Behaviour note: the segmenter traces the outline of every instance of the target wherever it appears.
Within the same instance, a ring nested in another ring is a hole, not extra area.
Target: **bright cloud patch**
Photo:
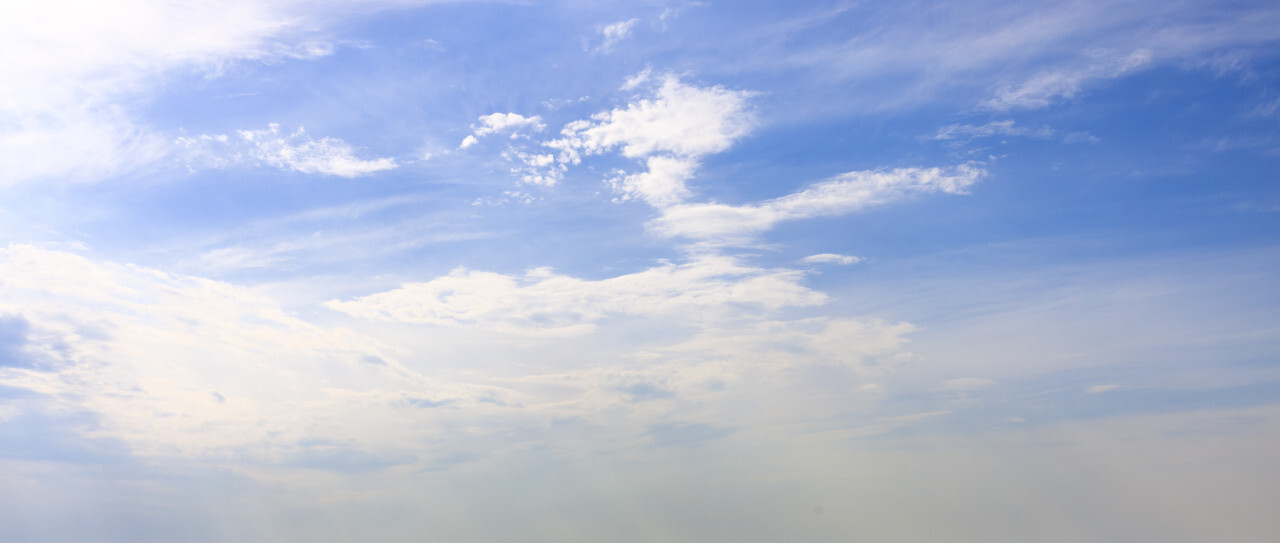
[[[825,296],[799,285],[800,271],[748,267],[727,256],[707,256],[682,265],[669,264],[622,276],[596,281],[584,280],[539,269],[518,277],[486,272],[460,270],[427,282],[408,284],[395,290],[347,301],[330,301],[326,306],[359,317],[413,323],[480,327],[510,333],[569,335],[587,333],[595,329],[595,323],[611,315],[634,315],[692,321],[721,318],[742,312],[751,305],[766,311],[788,306],[804,306],[824,303]]]

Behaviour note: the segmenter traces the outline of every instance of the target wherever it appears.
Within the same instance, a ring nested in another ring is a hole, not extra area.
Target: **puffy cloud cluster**
[[[719,86],[701,87],[684,83],[676,76],[669,74],[656,79],[647,71],[628,80],[624,90],[650,86],[650,92],[623,107],[595,114],[588,120],[576,120],[565,125],[559,138],[542,143],[556,151],[557,167],[561,172],[569,165],[579,164],[584,157],[616,150],[625,157],[642,161],[646,167],[645,171],[634,173],[620,172],[609,181],[622,200],[639,199],[657,207],[678,203],[691,195],[685,184],[695,173],[703,156],[724,151],[737,140],[749,134],[754,124],[754,116],[749,107],[751,92],[727,89]]]
[[[597,154],[617,147],[627,158],[641,158],[660,153],[692,158],[726,150],[738,139],[749,133],[754,123],[748,108],[748,99],[752,93],[727,89],[719,86],[701,87],[684,84],[675,75],[665,75],[651,97],[638,99],[624,107],[593,115],[591,120],[574,121],[565,126],[562,132],[563,138],[548,144],[563,151],[567,161],[577,162],[580,154]],[[643,80],[628,81],[629,86],[641,85]]]
[[[624,90],[648,86],[650,91],[623,107],[598,113],[587,119],[568,122],[561,130],[560,137],[541,142],[541,146],[550,151],[513,148],[504,153],[504,157],[523,165],[513,170],[525,184],[551,186],[560,181],[571,166],[580,164],[584,157],[617,150],[625,157],[642,161],[648,169],[637,173],[618,172],[610,182],[621,200],[638,199],[659,207],[679,202],[691,195],[685,184],[695,173],[703,156],[726,150],[738,139],[748,134],[755,122],[749,107],[750,92],[726,89],[720,86],[702,87],[686,84],[669,74],[656,79],[647,71],[628,80]],[[540,117],[508,113],[496,113],[480,117],[480,125],[460,143],[460,148],[467,148],[479,142],[478,137],[511,130],[513,139],[521,137],[520,128],[541,131],[545,126]]]
[[[460,144],[459,148],[464,149],[475,145],[480,137],[502,132],[511,132],[511,138],[517,138],[521,136],[520,129],[529,129],[533,131],[541,131],[545,129],[545,125],[539,116],[525,116],[515,113],[506,113],[496,112],[478,117],[479,126],[472,125],[473,133],[467,136]]]

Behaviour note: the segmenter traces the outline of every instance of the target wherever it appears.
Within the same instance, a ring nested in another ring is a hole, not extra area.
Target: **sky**
[[[31,542],[353,542],[357,541],[740,542],[1263,542],[1280,538],[1280,135],[1280,5],[1268,1],[861,2],[590,1],[0,1],[0,540]]]

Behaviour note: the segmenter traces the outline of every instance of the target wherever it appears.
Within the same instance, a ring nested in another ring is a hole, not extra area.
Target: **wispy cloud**
[[[301,173],[333,175],[352,178],[397,168],[396,161],[392,158],[361,159],[356,156],[353,148],[341,139],[326,137],[317,140],[310,137],[302,127],[287,135],[282,133],[278,124],[272,123],[266,130],[240,130],[235,137],[221,135],[178,138],[175,142],[188,153],[189,163],[195,166],[225,167],[232,164],[255,163]]]
[[[617,44],[631,35],[633,29],[640,20],[636,18],[605,25],[599,28],[600,45],[593,49],[597,52],[606,53],[610,53]]]
[[[289,6],[237,1],[201,5],[142,0],[105,5],[94,1],[69,1],[42,3],[6,3],[0,10],[0,50],[18,51],[40,50],[40,55],[18,54],[0,56],[0,71],[7,81],[0,89],[0,114],[10,120],[0,126],[0,183],[53,179],[96,180],[121,174],[159,160],[167,151],[157,130],[143,124],[121,103],[154,84],[168,71],[187,67],[216,74],[224,64],[246,60],[267,61],[284,58],[309,59],[330,54],[331,45],[306,35],[290,22],[299,14],[289,12]]]
[[[1124,76],[1152,63],[1152,52],[1145,50],[1139,50],[1125,55],[1114,55],[1100,54],[1083,65],[1039,72],[1020,83],[1003,87],[996,92],[996,96],[983,104],[990,109],[998,110],[1043,108],[1060,100],[1071,99],[1081,92],[1086,86],[1102,80]]]
[[[886,204],[912,195],[936,192],[962,194],[985,175],[985,171],[977,166],[961,165],[950,168],[901,168],[890,170],[849,172],[791,194],[759,203],[736,206],[716,203],[692,203],[675,205],[662,209],[662,215],[649,223],[649,228],[660,235],[683,238],[716,244],[734,244],[747,243],[780,222],[851,213],[873,206]]]
[[[850,265],[857,263],[863,260],[861,257],[828,253],[811,255],[802,259],[801,261],[807,263]]]
[[[1264,101],[1253,108],[1248,112],[1248,116],[1258,118],[1270,117],[1276,114],[1280,109],[1280,98],[1276,98],[1269,101]]]
[[[1049,138],[1055,133],[1051,127],[1044,127],[1033,129],[1021,126],[1016,126],[1014,120],[1003,120],[1001,121],[992,121],[982,125],[969,125],[953,124],[940,128],[933,138],[937,140],[963,140],[996,136],[1022,136],[1040,138]]]
[[[682,319],[712,319],[729,311],[737,313],[750,304],[769,311],[780,307],[813,305],[825,302],[825,296],[799,285],[803,273],[792,270],[754,268],[724,256],[704,256],[681,265],[669,264],[626,275],[594,281],[557,274],[545,269],[533,269],[521,277],[459,269],[449,275],[421,283],[407,284],[398,289],[347,301],[331,301],[326,304],[330,308],[364,318],[423,324],[472,326],[512,333],[561,336],[588,333],[595,329],[595,323],[613,314]]]
[[[934,2],[920,6],[843,3],[836,7],[817,7],[723,43],[721,53],[751,45],[755,54],[738,58],[731,67],[750,72],[784,73],[804,66],[830,85],[814,87],[814,95],[829,100],[800,112],[814,115],[857,114],[872,110],[909,109],[925,104],[953,100],[996,110],[1035,109],[1080,95],[1110,79],[1136,73],[1145,66],[1198,64],[1226,53],[1242,58],[1256,58],[1280,37],[1280,10],[1260,3],[1223,10],[1211,2],[1157,3],[1122,0],[1090,0],[1046,6],[995,0],[972,3]]]
[[[1080,131],[1078,132],[1074,132],[1067,134],[1063,137],[1063,142],[1068,144],[1089,143],[1096,143],[1102,140],[1096,136],[1086,131]]]

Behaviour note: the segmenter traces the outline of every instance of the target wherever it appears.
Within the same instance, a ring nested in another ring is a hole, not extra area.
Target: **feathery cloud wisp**
[[[737,206],[714,203],[689,203],[666,207],[661,216],[649,222],[649,228],[658,234],[717,244],[731,244],[748,242],[756,235],[770,229],[779,222],[851,213],[872,206],[885,204],[917,194],[940,192],[960,195],[985,175],[985,170],[968,164],[947,168],[901,168],[890,170],[848,172],[791,194],[760,203]]]
[[[289,135],[282,135],[279,124],[273,123],[263,130],[240,130],[236,139],[224,135],[177,138],[176,143],[185,149],[196,165],[223,167],[237,163],[256,163],[301,173],[333,175],[352,178],[397,168],[396,161],[392,158],[361,159],[356,156],[353,148],[341,139],[326,137],[316,140],[308,136],[302,126]]]

